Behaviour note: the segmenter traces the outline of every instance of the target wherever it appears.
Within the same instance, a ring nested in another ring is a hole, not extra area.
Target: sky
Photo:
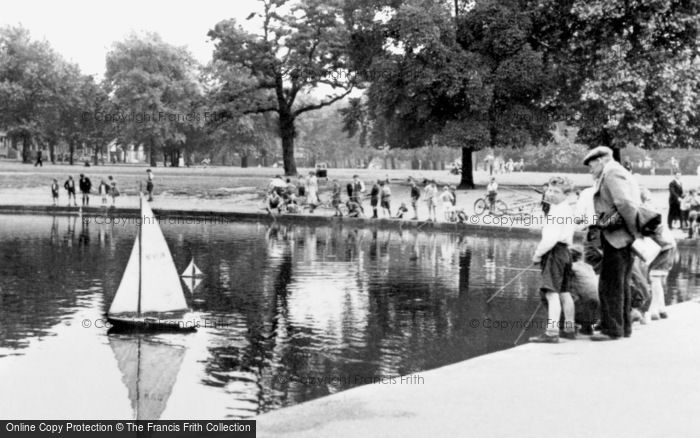
[[[116,1],[62,0],[54,1],[41,0],[3,1],[0,16],[0,26],[11,25],[21,25],[29,30],[33,39],[46,41],[67,60],[77,63],[84,74],[89,74],[101,79],[105,69],[105,56],[114,42],[120,41],[133,32],[158,32],[164,41],[177,46],[186,46],[192,55],[201,63],[207,63],[211,58],[214,45],[208,41],[207,33],[219,21],[230,18],[235,18],[248,29],[251,25],[244,19],[252,12],[261,10],[260,2],[256,0],[200,0],[196,1],[168,0],[120,0]]]

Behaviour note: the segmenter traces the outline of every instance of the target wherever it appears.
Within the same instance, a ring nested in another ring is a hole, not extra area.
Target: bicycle
[[[489,201],[488,197],[477,199],[474,204],[474,212],[476,215],[480,215],[484,213],[488,209],[490,214],[494,216],[502,216],[507,213],[508,208],[506,203],[501,200],[497,200],[491,205]]]

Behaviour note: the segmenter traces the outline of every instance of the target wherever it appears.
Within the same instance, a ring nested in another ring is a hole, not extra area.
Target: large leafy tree
[[[281,139],[285,174],[290,175],[296,174],[294,155],[295,122],[301,114],[330,105],[350,93],[353,85],[352,80],[344,73],[347,66],[347,56],[346,45],[348,34],[343,24],[339,0],[300,0],[294,3],[283,0],[262,0],[263,12],[259,14],[252,13],[248,18],[261,20],[260,34],[247,32],[233,19],[221,21],[208,34],[216,43],[214,60],[223,62],[233,70],[245,73],[245,80],[229,80],[221,84],[220,93],[221,100],[229,103],[226,114],[276,113],[279,135]],[[325,91],[326,96],[313,102],[300,102],[299,96],[312,90]]]
[[[388,1],[380,4],[358,0],[348,8],[348,22],[353,32],[355,68],[369,80],[365,111],[359,111],[355,103],[345,111],[348,118],[366,117],[371,121],[372,141],[375,145],[386,144],[392,147],[415,148],[434,140],[445,145],[463,148],[462,187],[473,187],[472,160],[473,151],[498,145],[520,146],[545,139],[549,136],[550,118],[542,102],[548,92],[548,73],[541,54],[533,49],[529,40],[533,25],[518,2],[483,1],[466,8],[459,8],[461,2],[438,2],[422,0]],[[346,126],[351,133],[356,124],[346,118]],[[452,15],[454,5],[459,16]]]
[[[115,43],[113,49],[107,54],[105,84],[111,96],[112,114],[117,116],[115,120],[120,143],[127,144],[132,143],[145,145],[151,166],[156,166],[156,153],[183,144],[186,139],[185,133],[197,115],[190,113],[192,101],[199,95],[200,91],[197,79],[197,65],[191,56],[184,48],[176,47],[166,43],[156,34],[149,33],[142,36],[132,35],[124,41]]]
[[[531,14],[535,23],[535,41],[557,73],[556,84],[558,91],[555,101],[563,120],[579,127],[579,140],[592,146],[603,144],[613,147],[619,160],[619,148],[632,144],[648,148],[697,146],[700,79],[698,38],[700,34],[700,2],[681,0],[542,0],[530,2]]]
[[[42,141],[51,130],[52,123],[59,114],[55,110],[62,97],[60,87],[60,80],[65,63],[45,41],[33,41],[26,29],[19,27],[0,27],[0,103],[0,128],[6,131],[14,145],[21,141],[23,162],[30,162],[29,150],[33,143]]]

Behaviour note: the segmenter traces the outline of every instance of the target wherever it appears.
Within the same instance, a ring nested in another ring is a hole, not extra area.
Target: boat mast
[[[140,221],[138,239],[139,254],[138,285],[138,292],[137,315],[140,316],[141,314],[141,303],[142,281],[142,239],[143,217],[143,211],[142,207],[143,199],[141,192],[140,191],[139,204],[139,211],[141,216]]]

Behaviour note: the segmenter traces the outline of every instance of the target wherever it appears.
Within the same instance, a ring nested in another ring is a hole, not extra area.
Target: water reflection
[[[130,406],[135,418],[242,418],[329,394],[377,379],[430,369],[511,346],[520,331],[484,327],[484,321],[527,320],[537,305],[538,272],[525,272],[488,305],[485,300],[528,265],[537,240],[429,233],[418,230],[373,230],[348,228],[341,225],[320,228],[277,224],[271,227],[259,224],[193,225],[163,224],[163,230],[179,271],[195,256],[204,278],[187,285],[189,303],[206,321],[206,326],[186,338],[174,340],[151,337],[108,336],[105,330],[79,328],[85,313],[94,318],[103,315],[115,292],[131,250],[135,227],[81,222],[78,217],[0,216],[0,369],[8,362],[4,377],[12,378],[20,368],[34,368],[38,380],[48,371],[39,365],[42,342],[49,343],[68,357],[88,340],[110,348],[114,362],[93,364],[95,374],[117,364],[122,397],[98,399],[93,408],[107,411],[117,403]],[[698,293],[700,261],[696,252],[683,248],[669,277],[668,302],[686,301]],[[81,375],[68,368],[62,377],[73,384],[77,393],[83,392]],[[22,355],[11,360],[1,355]],[[190,402],[194,395],[198,401],[194,407]],[[68,323],[72,331],[62,330]]]
[[[121,335],[111,334],[109,338],[109,344],[114,354],[123,377],[122,380],[128,390],[128,394],[134,414],[133,418],[137,420],[159,419],[166,406],[174,385],[183,360],[185,351],[183,347],[156,341],[152,336],[140,335]]]

